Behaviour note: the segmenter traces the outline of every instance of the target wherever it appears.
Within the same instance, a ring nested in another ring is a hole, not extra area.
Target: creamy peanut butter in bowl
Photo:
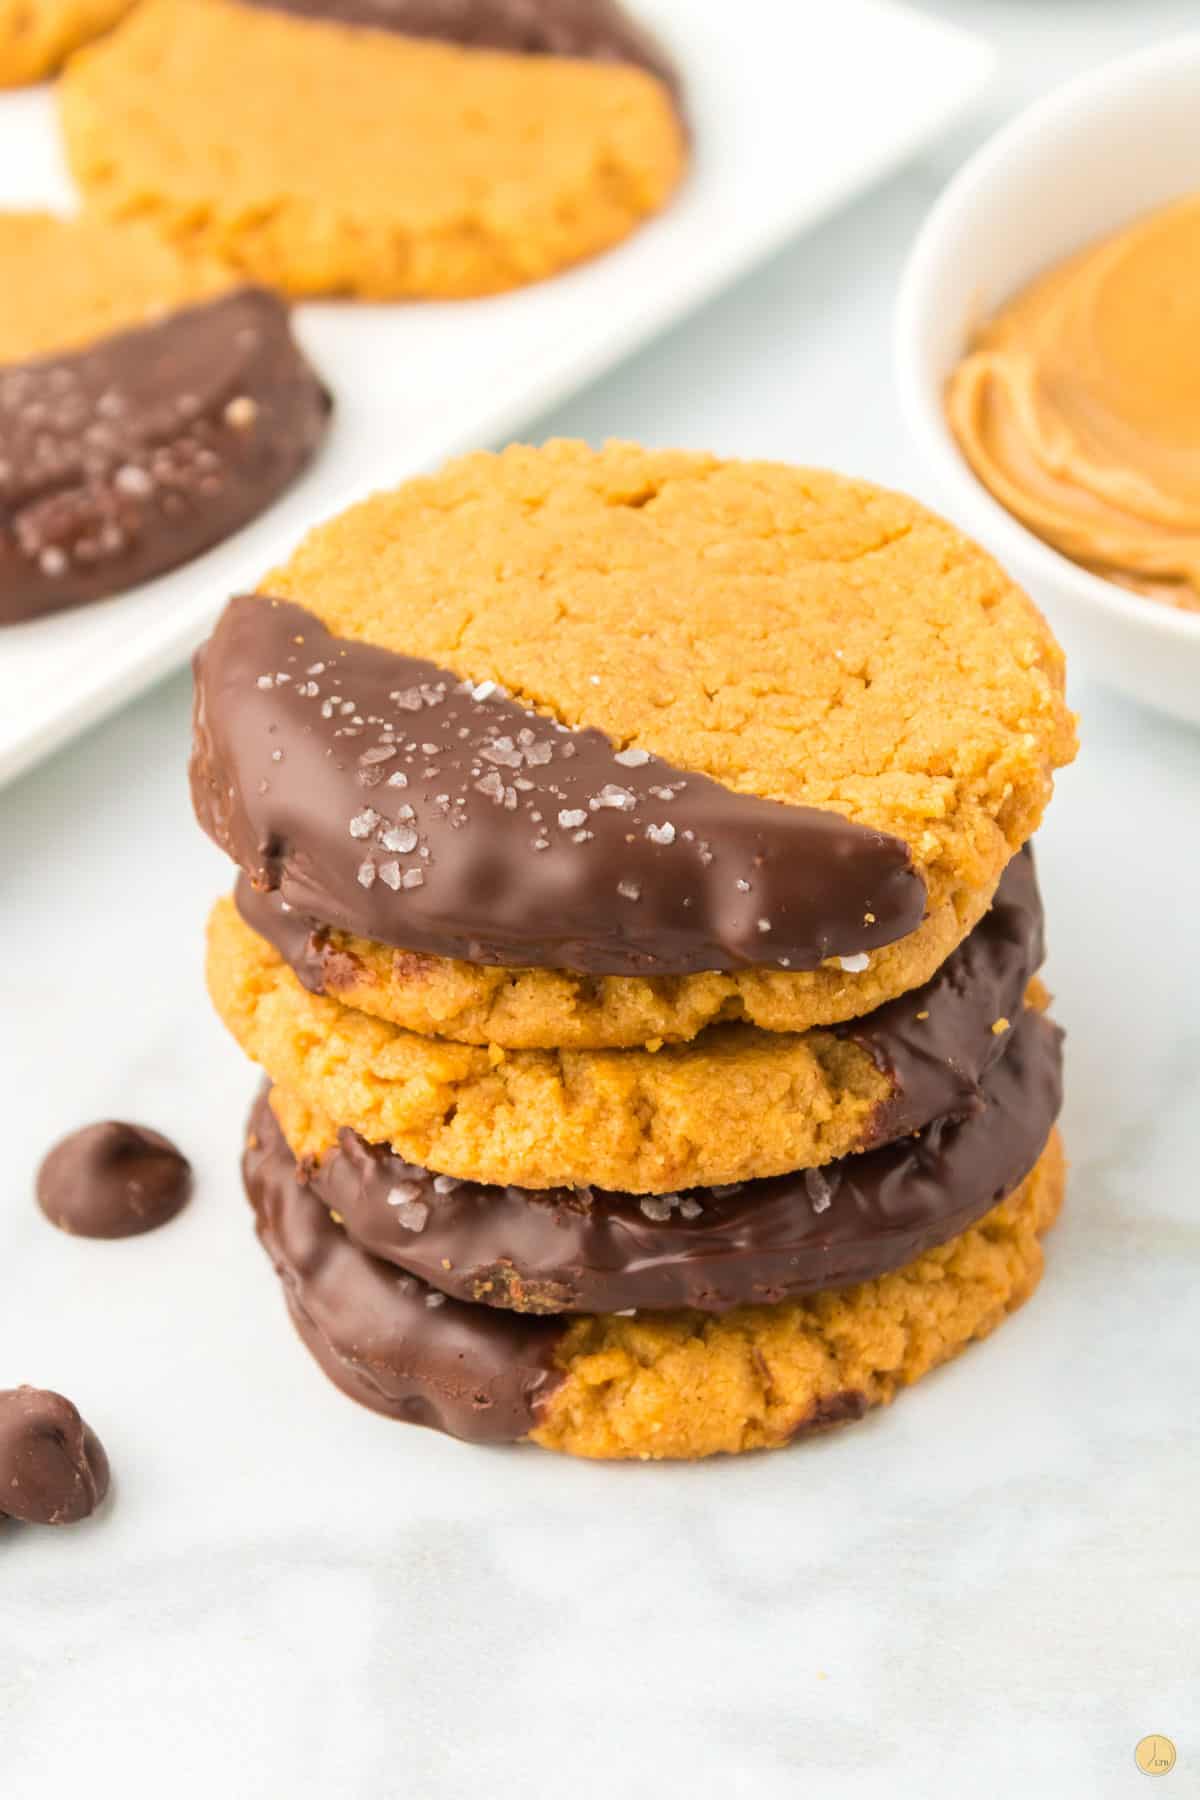
[[[1199,32],[1109,65],[1040,101],[985,145],[952,182],[921,231],[902,284],[896,327],[897,374],[906,420],[929,463],[946,509],[1024,581],[1086,669],[1149,704],[1200,725],[1200,127],[1200,37]]]

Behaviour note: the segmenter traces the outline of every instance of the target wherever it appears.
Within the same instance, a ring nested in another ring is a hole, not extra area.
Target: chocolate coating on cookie
[[[1027,846],[1006,866],[988,912],[927,983],[861,1017],[833,1029],[862,1046],[893,1083],[893,1092],[875,1124],[874,1143],[887,1143],[939,1117],[959,1117],[981,1103],[983,1077],[1005,1048],[1008,1027],[1021,1013],[1028,983],[1044,959],[1044,916],[1031,847]]]
[[[244,288],[169,314],[160,321],[110,335],[84,349],[0,367],[0,625],[123,592],[188,560],[225,538],[264,509],[308,462],[325,429],[330,400],[291,336],[287,308],[265,289]]]
[[[813,968],[832,955],[855,956],[904,936],[922,921],[926,891],[903,841],[830,812],[735,792],[703,774],[676,768],[638,747],[619,749],[597,729],[568,729],[518,704],[489,681],[474,686],[433,663],[334,635],[296,604],[249,595],[232,601],[197,659],[192,791],[199,822],[260,889],[277,891],[301,916],[395,946],[469,961],[632,975],[750,967]]]
[[[259,1236],[282,1281],[294,1324],[317,1361],[338,1387],[375,1411],[479,1443],[511,1442],[527,1435],[560,1379],[553,1357],[563,1326],[546,1320],[520,1318],[452,1301],[390,1265],[364,1255],[334,1223],[316,1195],[298,1179],[297,1167],[263,1094],[253,1110],[243,1172]]]
[[[457,1299],[530,1312],[614,1312],[688,1307],[719,1313],[742,1304],[772,1303],[875,1278],[958,1234],[1022,1182],[1044,1149],[1061,1103],[1061,1032],[1043,1016],[1029,1010],[1012,1030],[1005,1053],[983,1079],[979,1103],[963,1119],[940,1119],[917,1136],[813,1170],[721,1188],[643,1197],[596,1191],[496,1188],[432,1175],[343,1130],[336,1150],[302,1173],[312,1191],[365,1251],[397,1265]],[[260,1102],[254,1128],[267,1141]]]
[[[57,1525],[77,1522],[91,1515],[102,1502],[109,1488],[109,1465],[102,1445],[71,1402],[56,1392],[25,1386],[0,1392],[0,1517],[7,1516],[31,1523]]]
[[[191,1193],[191,1166],[175,1145],[156,1131],[124,1122],[104,1121],[73,1132],[49,1152],[38,1172],[36,1190],[39,1207],[51,1222],[69,1234],[102,1239],[115,1239],[145,1233],[167,1223],[184,1207]]]
[[[680,78],[665,53],[650,34],[612,0],[246,0],[253,4],[310,18],[391,31],[408,36],[434,39],[466,47],[628,64],[646,69],[677,94]]]

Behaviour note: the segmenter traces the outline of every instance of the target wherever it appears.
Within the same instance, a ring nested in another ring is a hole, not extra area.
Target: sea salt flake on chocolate
[[[477,701],[482,701],[494,696],[502,695],[503,691],[496,682],[486,679],[470,689],[473,698]]]
[[[523,763],[523,754],[514,744],[510,737],[501,737],[481,748],[480,755],[489,762],[512,768],[520,768]]]
[[[625,767],[634,768],[643,766],[651,760],[649,752],[636,747],[630,747],[615,753],[615,761]]]
[[[835,1187],[821,1168],[811,1168],[804,1171],[805,1186],[813,1211],[818,1214],[823,1214],[831,1206]]]
[[[436,1290],[430,1290],[425,1297],[425,1304],[427,1308],[434,1309],[443,1306],[446,1302],[446,1295]]]
[[[418,888],[424,884],[424,872],[419,868],[414,868],[406,871],[402,878],[402,887],[407,890]]]
[[[675,1207],[681,1202],[678,1194],[642,1196],[639,1200],[639,1207],[643,1214],[653,1222],[662,1223],[669,1220]]]
[[[315,676],[324,673],[326,668],[326,663],[323,661],[319,661],[309,666],[305,672],[310,676]]]
[[[52,579],[61,577],[67,573],[69,566],[69,559],[65,552],[56,546],[48,546],[39,553],[38,560],[39,568],[43,574]]]
[[[374,883],[377,873],[375,865],[368,859],[360,865],[357,871],[357,880],[360,885],[369,889]]]
[[[296,690],[298,695],[304,697],[316,697],[319,693],[319,685],[314,681],[311,680],[299,685]]]
[[[744,1185],[741,1181],[712,1187],[710,1191],[716,1198],[721,1199],[732,1197],[741,1192]]]
[[[359,758],[360,764],[365,766],[377,764],[387,761],[398,753],[393,745],[378,745],[363,752]],[[303,692],[305,690],[301,689],[297,691]]]
[[[363,839],[368,837],[380,822],[380,814],[368,806],[351,819],[349,825],[349,832],[352,838]]]
[[[378,871],[379,877],[394,891],[399,891],[401,885],[402,875],[399,863],[395,861],[390,861],[380,865]]]
[[[558,812],[557,819],[559,826],[565,829],[571,829],[585,825],[588,817],[587,812],[582,809],[563,809]]]
[[[646,837],[656,845],[666,846],[674,843],[676,834],[675,826],[668,820],[661,825],[651,824],[646,827]]]
[[[740,878],[735,881],[735,887],[738,892],[747,893],[751,891],[751,884],[744,879]]]
[[[587,829],[583,829],[573,833],[572,842],[576,844],[582,844],[590,840],[594,837],[594,833]]]
[[[273,688],[275,684],[274,677],[268,673],[257,678],[256,685],[258,689],[265,690]]]
[[[227,424],[237,430],[245,430],[252,426],[257,418],[259,409],[257,404],[251,396],[239,395],[230,400],[224,408],[224,418]]]
[[[870,957],[868,953],[862,952],[851,956],[840,956],[836,959],[844,972],[855,974],[863,972],[869,967]]]
[[[611,783],[603,786],[598,794],[588,803],[593,810],[608,808],[618,810],[631,810],[635,804],[635,796],[628,790]]]
[[[429,1205],[418,1198],[422,1188],[418,1182],[401,1181],[388,1194],[387,1204],[394,1209],[398,1222],[407,1229],[416,1232],[423,1230],[429,1218]]]
[[[757,929],[760,933],[765,934],[769,933],[772,928],[770,919],[765,918],[759,918],[756,922]]]
[[[463,1184],[460,1178],[451,1177],[443,1174],[434,1177],[433,1184],[434,1192],[441,1196],[450,1194]]]
[[[639,884],[631,880],[623,880],[618,883],[617,890],[618,895],[627,900],[637,902],[641,896],[641,888]]]
[[[145,469],[133,464],[124,464],[116,470],[113,477],[113,484],[117,491],[130,497],[143,498],[149,495],[153,490],[154,484],[150,475]]]
[[[416,831],[408,826],[395,826],[381,834],[379,841],[384,849],[406,855],[415,848],[418,840]]]
[[[688,1197],[681,1200],[679,1206],[680,1213],[683,1218],[690,1221],[699,1217],[703,1211],[702,1205],[692,1197]]]
[[[407,787],[408,783],[408,777],[404,772],[397,770],[387,777],[386,786],[403,789]]]

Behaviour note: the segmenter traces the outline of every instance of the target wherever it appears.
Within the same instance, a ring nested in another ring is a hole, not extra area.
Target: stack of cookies
[[[314,533],[258,593],[233,600],[198,660],[193,793],[201,823],[241,870],[210,924],[209,983],[220,1016],[270,1080],[252,1111],[244,1171],[258,1226],[300,1334],[333,1381],[376,1411],[480,1441],[524,1440],[587,1457],[690,1458],[771,1446],[865,1412],[1000,1323],[1034,1288],[1062,1190],[1059,1033],[1044,1012],[1041,906],[1027,842],[1075,745],[1059,649],[1037,612],[985,553],[908,499],[825,473],[682,454],[562,444],[469,458],[359,506]]]

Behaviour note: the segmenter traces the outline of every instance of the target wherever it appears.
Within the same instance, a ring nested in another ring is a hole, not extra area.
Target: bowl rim
[[[946,421],[940,395],[924,377],[917,348],[923,322],[938,299],[933,272],[947,238],[956,234],[978,190],[1007,161],[1049,131],[1116,93],[1125,93],[1165,67],[1176,73],[1182,59],[1200,62],[1200,30],[1193,30],[1110,60],[1071,79],[1037,99],[992,133],[958,170],[936,200],[919,229],[901,275],[893,323],[893,359],[902,412],[919,449],[953,503],[980,523],[976,527],[1003,560],[1030,567],[1034,578],[1068,592],[1074,601],[1169,642],[1200,644],[1200,612],[1189,612],[1133,593],[1075,563],[1030,531],[991,494],[966,461]]]

